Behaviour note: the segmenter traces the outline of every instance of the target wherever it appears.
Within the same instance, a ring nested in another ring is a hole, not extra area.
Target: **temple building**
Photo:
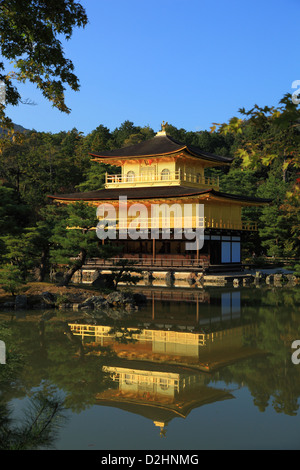
[[[59,203],[70,203],[84,201],[97,207],[109,204],[115,209],[115,229],[117,234],[113,242],[121,247],[121,253],[111,261],[116,266],[121,259],[134,259],[139,266],[156,267],[191,267],[205,270],[214,269],[236,269],[241,267],[241,245],[244,232],[257,231],[257,221],[243,221],[242,209],[247,206],[259,206],[270,201],[243,195],[232,195],[220,191],[218,178],[212,178],[208,176],[209,169],[231,165],[233,159],[208,153],[198,148],[177,141],[168,135],[163,124],[161,131],[152,139],[130,146],[111,151],[90,154],[93,161],[119,167],[120,174],[106,174],[105,188],[88,192],[49,196]],[[189,236],[201,225],[202,243],[196,242],[192,248],[187,249]],[[124,229],[138,226],[140,236],[118,236]],[[120,200],[126,200],[126,217],[121,217]],[[158,207],[158,216],[154,221],[151,210],[153,206]],[[190,235],[184,229],[180,238],[177,229],[184,226],[190,229]],[[101,265],[101,260],[94,260],[95,267]],[[203,207],[202,212],[195,212],[195,207]],[[188,207],[190,215],[186,216]]]

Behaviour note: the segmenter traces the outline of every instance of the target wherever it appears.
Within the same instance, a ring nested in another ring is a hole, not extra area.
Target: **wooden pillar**
[[[155,295],[156,294],[152,293],[152,320],[156,319],[155,318]]]
[[[152,257],[153,263],[155,263],[156,255],[156,247],[155,238],[153,238],[152,243]]]

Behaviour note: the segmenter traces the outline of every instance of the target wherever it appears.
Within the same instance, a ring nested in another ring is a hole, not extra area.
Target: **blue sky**
[[[87,27],[75,31],[71,40],[64,43],[66,56],[72,60],[81,85],[80,92],[66,91],[66,103],[72,110],[71,115],[66,115],[53,108],[31,84],[19,86],[23,99],[29,98],[35,102],[36,106],[7,107],[7,112],[14,122],[30,129],[54,132],[76,128],[86,134],[102,124],[112,130],[128,119],[141,126],[149,126],[158,131],[163,120],[190,131],[209,129],[213,122],[227,122],[242,107],[249,109],[254,105],[277,105],[282,96],[288,92],[293,93],[292,82],[300,79],[300,4],[299,0],[163,0],[83,0],[89,20]]]

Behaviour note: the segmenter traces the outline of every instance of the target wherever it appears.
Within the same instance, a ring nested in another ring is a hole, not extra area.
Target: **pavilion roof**
[[[99,153],[90,152],[89,154],[97,159],[123,158],[142,157],[156,157],[176,153],[181,151],[185,151],[192,156],[220,164],[221,162],[225,165],[231,164],[233,158],[219,156],[206,152],[199,148],[178,141],[167,135],[158,135],[150,139],[137,144],[110,151],[106,151]]]
[[[111,201],[118,200],[121,196],[125,197],[129,200],[133,200],[166,199],[191,197],[205,195],[226,200],[237,201],[248,203],[259,204],[270,203],[271,199],[265,199],[249,196],[229,194],[212,189],[200,190],[202,189],[178,186],[163,186],[159,187],[133,187],[123,188],[103,189],[86,192],[81,192],[66,194],[49,195],[48,197],[55,200],[68,201],[87,201]]]

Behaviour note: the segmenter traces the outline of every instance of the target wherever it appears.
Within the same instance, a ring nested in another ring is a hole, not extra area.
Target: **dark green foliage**
[[[265,247],[267,254],[271,256],[278,257],[283,256],[292,257],[294,253],[294,246],[290,242],[291,226],[287,223],[287,219],[284,212],[281,208],[288,188],[288,184],[277,178],[274,174],[270,173],[264,185],[261,185],[258,191],[258,195],[261,197],[271,198],[274,203],[263,207],[260,219],[260,227],[259,234],[261,238],[263,247]]]
[[[51,262],[57,265],[61,264],[68,265],[68,269],[61,284],[67,286],[75,272],[83,266],[88,257],[92,257],[97,255],[98,240],[95,229],[97,225],[96,208],[83,203],[70,204],[66,208],[66,216],[59,221],[54,228],[50,241],[52,246],[51,253]]]
[[[25,2],[21,0],[3,0],[0,4],[0,46],[2,57],[14,63],[15,67],[13,74],[9,74],[4,68],[4,63],[0,61],[0,79],[6,83],[6,98],[7,104],[15,105],[21,102],[21,97],[17,89],[13,84],[13,79],[23,82],[29,81],[35,84],[41,91],[45,98],[49,100],[53,105],[63,112],[71,112],[65,103],[64,94],[66,85],[76,92],[79,88],[79,81],[74,72],[74,67],[72,61],[66,58],[60,38],[70,39],[74,28],[83,27],[88,23],[85,11],[81,4],[72,0],[29,0]],[[5,124],[4,110],[2,105],[0,115]]]
[[[17,235],[28,223],[30,211],[29,207],[21,201],[17,192],[14,188],[1,184],[0,185],[0,236],[4,235],[11,234]]]
[[[1,450],[35,450],[39,449],[52,448],[57,437],[57,433],[66,420],[66,416],[64,406],[64,400],[58,396],[52,393],[47,395],[41,392],[37,392],[31,399],[24,411],[24,418],[20,424],[16,424],[12,420],[10,411],[8,407],[4,405],[0,405],[0,446]]]
[[[6,144],[0,158],[0,178],[4,179],[16,192],[18,198],[33,207],[35,211],[47,203],[47,195],[55,193],[74,192],[76,187],[83,179],[82,175],[85,170],[90,164],[88,155],[77,157],[76,152],[83,139],[82,135],[75,129],[69,132],[62,132],[57,134],[30,132],[20,137],[17,142],[9,141]]]
[[[11,264],[8,264],[3,266],[0,270],[0,286],[4,291],[9,293],[13,296],[19,292],[24,282],[22,272],[18,267]]]

